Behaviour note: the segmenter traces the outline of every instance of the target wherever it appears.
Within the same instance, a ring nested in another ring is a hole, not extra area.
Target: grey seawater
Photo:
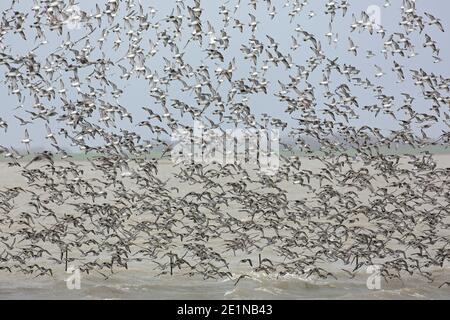
[[[151,276],[151,271],[146,270],[144,265],[140,267],[118,272],[112,277],[106,280],[100,275],[82,275],[80,289],[68,289],[65,280],[69,276],[63,272],[50,277],[35,278],[23,275],[0,273],[0,299],[185,299],[189,300],[200,299],[450,299],[450,289],[446,288],[438,289],[439,283],[449,278],[449,268],[437,271],[434,275],[436,280],[432,283],[428,283],[426,279],[414,278],[408,278],[401,281],[381,282],[381,290],[369,290],[366,285],[368,275],[362,272],[352,279],[348,279],[344,273],[338,275],[339,280],[316,280],[287,276],[277,278],[261,274],[251,274],[252,278],[242,279],[235,287],[233,280],[205,280],[175,274],[171,276]]]
[[[434,282],[430,282],[419,275],[405,276],[402,280],[382,281],[380,290],[369,290],[367,284],[369,275],[364,267],[358,270],[355,277],[350,278],[348,274],[342,271],[340,265],[328,265],[338,280],[332,278],[324,279],[305,278],[295,275],[287,275],[280,277],[252,272],[235,257],[231,253],[227,258],[233,271],[232,279],[204,280],[200,277],[187,275],[175,269],[173,275],[159,275],[155,270],[155,265],[149,262],[130,263],[128,270],[118,270],[108,279],[95,272],[81,275],[81,289],[68,289],[66,281],[71,275],[64,272],[64,266],[56,266],[53,276],[37,277],[30,275],[0,271],[0,299],[200,299],[450,299],[450,287],[437,288],[443,283],[450,280],[450,264],[441,269],[436,269],[433,273]],[[0,162],[0,189],[19,186],[26,187],[26,181],[15,168],[9,168],[6,162]],[[161,179],[169,179],[174,170],[171,163],[161,164],[159,175]],[[285,185],[290,200],[302,196],[294,185]],[[436,160],[440,166],[448,166],[450,155],[437,155]],[[314,162],[303,161],[306,169],[316,170],[319,164]],[[264,258],[276,259],[275,254],[268,251]],[[242,278],[235,287],[236,279],[246,273],[250,278]],[[220,246],[219,251],[223,249],[223,243],[211,243],[211,246]],[[19,198],[16,204],[18,208],[22,205]],[[62,207],[61,212],[70,209]],[[257,261],[256,253],[252,260]],[[232,213],[234,208],[228,208]]]

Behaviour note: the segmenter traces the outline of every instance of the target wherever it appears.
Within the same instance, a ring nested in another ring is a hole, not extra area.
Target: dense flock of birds
[[[377,24],[368,13],[354,10],[355,1],[321,1],[322,11],[311,10],[309,0],[235,0],[223,1],[177,0],[165,2],[166,10],[138,0],[107,0],[87,10],[73,1],[52,0],[12,1],[9,9],[2,12],[0,24],[0,66],[5,90],[17,97],[18,107],[3,105],[0,121],[0,137],[17,128],[24,136],[1,140],[0,153],[4,164],[20,173],[23,184],[0,189],[0,271],[50,277],[72,265],[87,273],[99,272],[107,278],[138,263],[159,275],[180,274],[208,279],[230,278],[237,282],[256,273],[278,276],[297,275],[306,278],[336,278],[335,269],[350,278],[370,265],[380,265],[384,280],[413,275],[433,281],[433,270],[444,268],[449,258],[450,168],[439,166],[428,147],[447,147],[450,140],[449,78],[428,70],[428,66],[445,65],[436,36],[445,30],[443,21],[420,8],[420,1],[403,0],[400,9],[387,1],[379,7],[382,13],[398,10],[394,30]],[[179,129],[191,130],[194,121],[203,121],[207,129],[231,127],[281,130],[283,138],[279,170],[268,176],[243,160],[231,164],[187,162],[167,166],[172,148],[171,133]],[[39,127],[46,140],[45,151],[36,151],[33,133]],[[291,27],[282,30],[283,40],[259,30],[272,30],[282,21]],[[267,112],[261,112],[253,97],[276,101]],[[329,30],[324,36],[315,32],[315,19],[326,19]],[[376,120],[384,119],[390,130],[359,119],[363,114]],[[384,80],[394,74],[396,87],[383,86]],[[126,97],[136,85],[138,97]],[[78,162],[75,153],[84,154],[87,160]],[[368,43],[379,48],[364,51]],[[169,176],[163,174],[170,166],[174,170]],[[430,63],[418,66],[419,58]],[[365,65],[357,66],[362,56]]]

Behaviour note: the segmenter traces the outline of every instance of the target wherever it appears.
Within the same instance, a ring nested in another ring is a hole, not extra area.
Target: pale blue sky
[[[299,23],[305,31],[315,34],[322,44],[324,53],[331,59],[338,57],[341,64],[352,64],[361,70],[361,78],[368,78],[373,84],[385,86],[385,94],[397,97],[396,109],[401,106],[402,99],[401,92],[407,92],[416,98],[415,105],[416,111],[427,113],[432,104],[430,101],[422,101],[420,89],[414,86],[408,71],[408,80],[398,85],[396,74],[390,71],[395,60],[404,66],[405,70],[424,68],[427,72],[449,77],[449,58],[450,43],[446,34],[442,33],[434,26],[429,27],[420,35],[410,35],[418,55],[415,59],[397,57],[386,60],[380,52],[387,37],[383,40],[379,35],[370,36],[366,33],[349,32],[353,13],[359,17],[361,12],[371,5],[383,6],[385,0],[365,0],[351,1],[351,8],[344,19],[339,11],[333,24],[334,32],[339,34],[339,41],[337,47],[329,46],[325,35],[328,31],[329,16],[323,14],[326,1],[311,1],[290,24],[288,17],[289,8],[283,8],[284,1],[275,1],[278,13],[274,20],[269,19],[265,1],[259,5],[256,12],[243,0],[236,16],[231,15],[230,25],[226,29],[231,38],[230,47],[224,54],[224,64],[206,61],[212,75],[217,66],[227,66],[234,56],[238,64],[233,79],[247,77],[253,63],[243,59],[240,49],[243,44],[248,46],[248,40],[251,34],[248,29],[242,34],[233,28],[235,17],[245,22],[249,21],[248,13],[253,13],[260,23],[255,36],[267,46],[269,42],[265,36],[269,35],[279,42],[279,51],[291,54],[295,63],[302,65],[312,54],[308,44],[303,43],[301,34],[298,38],[301,48],[295,52],[290,52],[291,36],[297,34],[293,31]],[[18,105],[16,97],[8,95],[8,90],[4,82],[5,66],[0,66],[1,83],[0,90],[2,101],[0,116],[9,123],[8,133],[0,132],[0,146],[19,146],[25,129],[13,117],[14,113],[25,119],[30,119],[25,110],[30,110],[34,101],[27,96],[22,110],[13,111]],[[282,64],[277,68],[270,68],[265,77],[269,83],[269,95],[259,94],[248,97],[254,114],[268,113],[291,123],[289,116],[282,111],[287,107],[281,103],[272,94],[280,90],[277,80],[285,83],[289,81],[288,75],[296,74],[295,68],[288,72]],[[133,78],[127,82],[119,80],[120,68],[109,72],[116,74],[111,78],[126,92],[118,101],[133,114],[136,123],[144,119],[146,113],[141,110],[142,106],[148,106],[161,113],[161,109],[148,94],[148,85],[146,80]],[[399,25],[401,0],[391,0],[393,6],[381,9],[381,23],[389,34],[394,31],[404,33],[404,28]],[[450,8],[450,2],[439,0],[417,0],[418,13],[428,12],[441,18],[445,29],[450,28],[446,15]],[[206,20],[210,20],[217,34],[224,27],[218,12],[219,3],[227,3],[231,11],[236,1],[203,1],[203,27],[206,31]],[[3,41],[6,53],[11,53],[15,56],[24,54],[36,45],[33,33],[26,42],[18,34],[8,34]],[[36,51],[37,59],[43,63],[47,55],[58,47],[69,31],[73,41],[86,33],[83,27],[81,30],[64,30],[62,38],[54,32],[48,35],[48,44]],[[388,116],[380,115],[376,120],[372,114],[360,111],[360,118],[351,122],[355,126],[370,125],[386,130],[399,128]],[[185,49],[184,60],[196,67],[206,56],[205,50],[208,39],[204,38],[203,48],[193,41]],[[33,138],[33,147],[49,147],[49,142],[44,139],[45,133],[44,121],[38,120],[35,124],[27,126]],[[146,7],[151,5],[159,11],[151,23],[163,19],[175,5],[175,1],[161,0],[157,1],[141,1]],[[441,50],[440,56],[444,61],[435,65],[431,56],[431,49],[422,47],[425,32],[437,41]],[[109,42],[104,45],[104,52],[112,61],[116,61],[125,55],[128,47],[126,38],[120,49],[116,52],[111,49],[115,36],[111,34]],[[157,71],[160,76],[164,74],[162,56],[172,57],[171,53],[160,44],[161,51],[156,58],[147,61],[146,66]],[[324,91],[317,83],[323,78],[319,69],[308,81],[316,87],[317,108],[322,109],[321,105],[327,101],[322,95]],[[353,87],[353,93],[359,97],[360,106],[377,103],[371,91]],[[189,93],[180,93],[180,88],[175,85],[169,89],[169,98],[183,100],[188,103],[195,103]],[[79,0],[78,4],[81,9],[88,12],[95,12],[95,3],[103,4],[107,1]],[[137,131],[145,138],[150,138],[148,130],[129,126],[127,121],[118,121],[120,127]],[[359,54],[357,58],[347,52],[349,35],[359,46]],[[375,78],[375,64],[381,66],[389,74],[379,80]],[[19,5],[22,12],[29,12],[29,17],[33,15],[29,8],[32,1],[21,1]],[[95,46],[101,29],[97,29],[91,37],[91,45]],[[372,50],[378,56],[368,61],[365,57],[366,50]],[[229,88],[226,80],[220,90],[224,99]],[[428,132],[438,136],[442,127],[437,125]],[[332,90],[340,84],[341,78],[334,78],[331,86]],[[53,119],[50,126],[56,131],[62,126]],[[155,40],[155,30],[150,30],[144,36]],[[193,120],[186,116],[181,120],[187,125],[193,125]],[[4,10],[11,1],[1,1],[0,9]],[[314,11],[317,16],[312,19],[307,18],[310,11]],[[189,36],[188,32],[183,32],[183,45]],[[100,51],[96,50],[91,59],[100,57]],[[148,39],[141,42],[146,50],[148,47]],[[114,23],[122,22],[120,13]],[[191,7],[194,1],[185,1]],[[121,61],[125,67],[129,67],[126,61]],[[258,61],[258,68],[262,67],[262,61]],[[61,145],[68,144],[60,138]],[[105,18],[103,26],[107,26]],[[85,75],[80,71],[81,78]],[[64,80],[68,75],[62,75]],[[82,41],[78,47],[82,48]]]

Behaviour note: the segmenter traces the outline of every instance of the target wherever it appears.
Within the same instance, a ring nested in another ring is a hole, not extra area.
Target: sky
[[[226,3],[231,10],[238,1],[202,1],[204,11],[202,15],[203,27],[206,31],[208,19],[219,37],[221,28],[225,28],[230,37],[230,47],[224,54],[224,63],[207,61],[205,49],[209,39],[205,39],[202,47],[192,41],[185,46],[183,59],[194,66],[206,63],[212,75],[217,66],[226,67],[234,57],[237,65],[232,79],[247,78],[252,69],[252,63],[242,57],[241,45],[249,46],[251,33],[248,27],[243,34],[233,27],[234,18],[249,22],[248,12],[254,14],[259,24],[254,37],[268,45],[267,34],[279,42],[279,52],[290,53],[295,64],[304,65],[311,55],[310,44],[302,41],[302,36],[293,31],[298,25],[321,40],[323,50],[329,59],[339,58],[338,63],[352,64],[362,71],[359,77],[369,79],[373,84],[385,86],[384,93],[389,96],[396,96],[397,108],[401,106],[402,98],[400,93],[407,92],[416,98],[415,105],[416,111],[427,113],[432,104],[420,98],[421,90],[410,80],[400,83],[392,69],[394,59],[407,70],[423,68],[427,72],[449,77],[450,66],[448,61],[450,45],[445,33],[441,33],[435,26],[429,27],[420,35],[410,35],[418,54],[414,59],[408,58],[390,57],[386,60],[380,52],[386,39],[378,35],[371,36],[367,33],[349,32],[353,14],[358,16],[370,6],[380,6],[381,25],[389,32],[404,32],[403,27],[399,25],[401,0],[391,0],[391,7],[384,8],[384,0],[367,0],[350,1],[351,7],[344,19],[340,10],[333,22],[333,32],[339,35],[337,45],[329,45],[325,35],[328,31],[330,16],[324,14],[325,1],[309,1],[300,14],[290,21],[288,14],[290,7],[283,7],[285,1],[274,0],[278,14],[273,20],[269,17],[265,1],[259,3],[256,12],[248,5],[248,1],[242,0],[236,15],[232,13],[229,26],[225,27],[218,12],[220,3]],[[20,147],[25,128],[31,133],[33,148],[50,147],[50,142],[46,140],[44,121],[38,120],[27,126],[20,126],[14,115],[28,120],[31,116],[24,110],[32,110],[33,100],[25,94],[23,108],[15,110],[20,104],[15,95],[11,95],[5,82],[5,66],[0,65],[0,90],[1,102],[0,117],[9,124],[8,133],[0,132],[0,145]],[[121,129],[134,130],[145,137],[150,135],[148,130],[134,126],[148,115],[141,108],[147,106],[161,113],[162,109],[149,94],[148,84],[145,79],[132,77],[126,82],[119,78],[121,71],[116,67],[111,72],[111,78],[125,93],[116,101],[134,115],[134,124],[121,120],[117,128],[107,128],[112,131]],[[287,83],[290,75],[294,75],[297,69],[287,70],[282,64],[276,68],[270,68],[264,77],[269,83],[269,94],[256,94],[248,97],[252,112],[257,115],[266,113],[294,125],[290,115],[284,112],[286,105],[280,102],[273,94],[281,90],[278,82]],[[81,38],[87,32],[82,23],[80,29],[64,28],[62,37],[55,32],[46,33],[48,43],[35,50],[38,60],[45,64],[45,58],[63,42],[69,33],[72,40]],[[23,40],[18,34],[9,33],[2,40],[2,51],[18,56],[23,55],[36,46],[34,35],[27,30],[27,40]],[[350,120],[355,127],[366,125],[379,128],[386,132],[399,129],[398,124],[389,116],[380,114],[376,119],[370,112],[358,111],[359,119]],[[416,0],[419,13],[428,12],[440,18],[446,30],[450,28],[446,14],[450,9],[450,2],[439,0]],[[126,38],[119,50],[114,51],[111,44],[116,38],[112,34],[102,50],[96,50],[91,59],[100,58],[102,52],[114,62],[119,60],[126,54],[128,47]],[[155,23],[166,17],[176,5],[176,1],[141,1],[144,7],[153,6],[158,12],[149,22]],[[148,68],[157,72],[160,77],[164,74],[164,57],[173,57],[172,53],[160,43],[160,52],[145,64]],[[317,109],[322,109],[323,104],[330,101],[323,96],[325,91],[317,83],[323,79],[319,69],[307,80],[316,87]],[[434,64],[431,49],[422,47],[425,33],[430,35],[440,45],[442,62]],[[371,91],[360,88],[351,88],[361,106],[377,103]],[[178,99],[195,104],[192,93],[181,91],[181,86],[174,85],[169,88],[169,99]],[[84,11],[94,13],[96,2],[102,7],[106,1],[79,0],[76,4]],[[147,51],[149,39],[156,41],[155,33],[164,31],[151,29],[144,34],[143,47]],[[348,52],[348,39],[349,35],[359,47],[359,54],[356,58]],[[21,1],[17,7],[20,11],[29,13],[29,22],[32,17],[31,1]],[[91,36],[91,45],[96,46],[102,28],[109,26],[105,18],[101,29],[97,28]],[[297,35],[301,47],[294,52],[290,50],[292,43],[291,37]],[[383,68],[387,74],[380,79],[375,78],[375,64]],[[438,137],[445,126],[436,125],[427,132]],[[193,126],[193,120],[187,116],[176,115],[184,124]],[[49,125],[56,133],[63,125],[53,119]],[[334,77],[330,86],[334,90],[344,78]],[[368,61],[365,56],[366,50],[371,50],[378,55]],[[2,12],[10,6],[11,1],[0,1],[0,8]],[[119,12],[113,24],[119,23],[123,25],[123,11]],[[182,34],[182,44],[189,39],[189,31],[186,27]],[[220,86],[221,95],[229,89],[226,82]],[[69,81],[69,74],[60,74],[62,80]],[[126,68],[130,67],[125,59],[119,62]],[[260,58],[257,67],[259,72],[263,62]],[[313,11],[316,16],[312,19],[307,16]],[[68,142],[60,138],[60,143],[68,146]],[[193,1],[185,1],[186,5],[193,6]],[[72,93],[71,98],[76,99],[76,95]],[[210,111],[207,116],[214,117]],[[83,81],[83,73],[79,75]],[[56,102],[55,107],[61,107]]]

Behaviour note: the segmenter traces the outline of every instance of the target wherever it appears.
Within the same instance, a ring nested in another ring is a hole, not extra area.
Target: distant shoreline
[[[382,155],[398,155],[402,156],[407,155],[415,155],[424,152],[428,152],[434,155],[446,155],[450,154],[450,147],[440,146],[429,146],[417,149],[408,146],[404,146],[397,149],[389,149],[381,147],[380,150]],[[55,153],[54,158],[55,161],[85,161],[106,155],[91,153],[87,155],[83,153],[69,153],[70,157],[71,158],[63,159]],[[302,152],[298,150],[290,151],[285,149],[279,153],[283,156],[298,156],[302,158],[307,158],[311,156],[321,156],[325,154],[319,150],[315,150],[311,153]],[[157,160],[162,163],[166,162],[168,163],[172,162],[170,156],[161,157],[162,152],[154,152],[147,155],[146,158]],[[29,154],[20,154],[24,157],[16,161],[20,163],[29,161],[40,152],[34,152]],[[346,154],[353,157],[359,154],[355,149],[350,149],[338,154]],[[0,157],[0,162],[11,162],[11,158],[6,158],[3,154]],[[130,160],[135,157],[130,156]]]

